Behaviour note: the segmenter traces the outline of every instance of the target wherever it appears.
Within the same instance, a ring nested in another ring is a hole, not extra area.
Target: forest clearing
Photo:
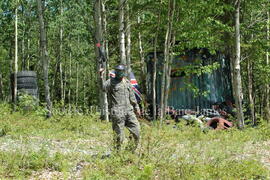
[[[34,114],[23,115],[19,113],[9,114],[8,110],[5,106],[1,105],[1,115],[0,119],[1,125],[0,152],[0,175],[1,179],[102,179],[270,179],[270,130],[269,125],[263,125],[257,128],[247,128],[241,131],[236,129],[232,129],[225,131],[210,131],[204,134],[198,127],[189,127],[179,124],[174,128],[174,124],[166,125],[160,127],[158,124],[141,121],[142,131],[142,141],[135,153],[125,150],[122,151],[118,154],[112,151],[112,131],[109,123],[101,122],[96,114],[87,116],[79,115],[75,115],[55,116],[49,120],[44,119],[44,117]]]

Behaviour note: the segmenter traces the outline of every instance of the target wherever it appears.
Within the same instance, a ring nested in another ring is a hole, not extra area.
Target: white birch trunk
[[[127,61],[126,63],[126,55],[125,38],[125,22],[124,24],[125,18],[124,19],[125,14],[125,10],[124,12],[126,0],[119,0],[119,41],[120,57],[120,63],[126,65]]]
[[[270,99],[270,87],[269,83],[266,84],[265,93],[265,117],[268,122],[270,122],[270,101],[269,103]],[[270,30],[269,25],[270,27],[270,19],[269,10],[267,13],[267,43],[269,48],[270,34]],[[268,68],[269,64],[269,50],[267,50],[266,55],[266,65]]]
[[[18,64],[18,7],[16,7],[15,12],[15,44],[14,61],[14,92],[13,90],[14,94],[14,103],[16,106],[17,100],[17,80]],[[15,2],[18,3],[18,1]]]
[[[248,81],[248,89],[249,105],[251,113],[251,118],[253,126],[254,125],[256,125],[255,114],[255,107],[253,93],[253,76],[252,78],[253,73],[251,61],[249,58],[247,64]]]
[[[68,102],[69,106],[68,107],[68,111],[71,112],[71,91],[72,77],[72,54],[70,50],[69,57],[69,82],[68,97]]]
[[[241,46],[240,35],[240,6],[241,0],[237,0],[237,5],[235,13],[235,50],[236,54],[234,64],[234,91],[237,112],[238,127],[241,128],[245,127],[244,126],[244,118],[242,104],[242,91],[241,72],[240,60],[241,56],[241,51],[240,44]]]
[[[28,51],[27,56],[27,69],[29,72],[30,68],[30,52],[29,54],[30,46],[30,39],[28,36],[27,43],[27,53]]]
[[[22,62],[22,68],[20,68],[24,71],[26,68],[26,64],[25,49],[25,35],[24,33],[23,33],[22,37],[23,35],[21,44],[22,46],[22,56],[21,54]]]
[[[168,21],[166,34],[164,46],[164,62],[161,87],[161,100],[160,115],[160,119],[162,122],[166,114],[167,104],[168,95],[169,91],[170,81],[170,69],[171,71],[170,64],[170,55],[171,41],[172,27],[174,12],[175,0],[171,0],[169,1],[168,10]]]
[[[67,69],[66,60],[65,60],[64,64],[63,68],[64,66],[63,73],[63,77],[64,75],[63,82],[63,98],[64,104],[65,105],[66,100],[66,90],[67,76]],[[66,107],[64,106],[64,108]]]
[[[140,30],[138,33],[138,39],[139,43],[138,41],[139,49],[140,60],[141,78],[141,87],[143,88],[141,88],[143,92],[149,92],[149,89],[147,89],[146,78],[147,75],[145,63],[144,53],[142,40],[142,36]],[[139,25],[141,22],[140,16],[139,15],[137,21]]]
[[[82,67],[83,73],[83,108],[85,111],[86,107],[86,78],[87,74],[85,68],[86,67]]]
[[[9,101],[12,103],[14,103],[14,81],[13,83],[14,79],[13,74],[14,70],[13,72],[13,67],[14,59],[13,55],[12,51],[13,53],[13,47],[12,49],[13,44],[13,40],[10,40],[9,56],[10,61],[9,64],[9,72],[10,78],[13,78],[13,80],[10,79],[9,84]]]
[[[21,66],[22,71],[24,71],[26,69],[25,48],[25,22],[24,18],[22,18],[22,21],[21,22],[23,27],[22,30],[22,34],[21,49],[21,57],[22,61]],[[20,5],[20,7],[22,15],[22,17],[24,17],[24,6],[22,2]]]
[[[63,27],[62,23],[64,22],[61,22],[60,25],[60,40],[59,55],[59,67],[60,79],[60,83],[61,99],[61,103],[64,107],[64,92],[63,77],[62,62],[63,46]],[[60,13],[62,19],[63,13],[63,5],[62,0],[61,1],[60,3],[61,5],[60,9],[61,7]]]
[[[76,63],[76,98],[75,102],[76,106],[76,110],[78,108],[78,104],[79,90],[79,76],[78,71],[79,71],[78,67],[78,63]]]
[[[129,14],[129,5],[127,1],[126,3],[126,59],[127,75],[128,75],[127,77],[129,78],[129,75],[131,71],[131,26]]]
[[[102,0],[101,2],[102,16],[103,32],[103,36],[105,36],[104,40],[103,38],[103,43],[105,50],[107,60],[108,61],[109,58],[108,53],[109,55],[109,50],[107,38],[108,37],[107,30],[107,22],[106,9],[105,4]],[[104,119],[105,121],[109,122],[109,118],[108,101],[108,97],[106,92],[103,92],[103,99]],[[109,63],[107,62],[106,64],[105,71],[106,69],[106,72],[109,67]],[[105,74],[104,75],[104,79],[106,79],[106,74],[109,74],[107,73]]]
[[[152,84],[152,104],[153,108],[152,112],[153,116],[153,120],[156,120],[157,114],[156,97],[156,83],[157,67],[157,62],[158,60],[157,53],[158,37],[160,29],[160,14],[159,12],[158,21],[157,30],[155,35],[154,46],[154,56],[153,69],[153,73],[152,77],[153,75]]]
[[[100,47],[105,45],[101,43],[104,43],[103,36],[103,29],[102,27],[104,23],[102,17],[102,1],[100,0],[95,0],[94,7],[94,13],[95,31],[95,50],[97,69],[97,73],[101,67],[101,63],[104,64],[101,62],[100,49],[98,49],[103,47]],[[108,113],[107,109],[108,109],[107,95],[105,92],[101,91],[100,91],[99,95],[99,99],[101,111],[101,119],[108,121]],[[99,89],[101,89],[102,81],[105,81],[106,79],[106,64],[105,67],[105,73],[103,74],[103,78],[99,78]]]
[[[139,31],[138,33],[139,47],[140,61],[141,67],[141,71],[144,75],[146,72],[145,73],[144,62],[145,64],[144,54],[142,42],[141,32]],[[141,22],[140,16],[138,16],[138,24],[142,23]]]

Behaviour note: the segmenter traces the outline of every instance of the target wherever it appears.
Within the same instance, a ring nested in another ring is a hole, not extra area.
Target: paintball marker
[[[103,45],[102,47],[100,43],[97,43],[96,45],[98,49],[99,53],[99,61],[98,59],[99,63],[99,69],[103,69],[103,71],[106,67],[106,65],[107,59],[106,55]]]

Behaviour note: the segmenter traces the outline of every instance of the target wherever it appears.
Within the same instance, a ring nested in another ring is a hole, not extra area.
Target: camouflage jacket
[[[135,111],[133,110],[139,111],[139,107],[134,93],[132,87],[131,83],[125,78],[124,77],[122,81],[120,81],[114,78],[112,78],[108,80],[103,84],[103,91],[106,91],[108,94],[109,109],[114,112],[125,111]]]

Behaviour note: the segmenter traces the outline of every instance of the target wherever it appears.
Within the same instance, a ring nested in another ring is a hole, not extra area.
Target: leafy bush
[[[23,112],[24,113],[31,112],[36,110],[38,105],[38,101],[35,97],[30,95],[26,93],[20,92],[18,95],[18,107],[19,111]]]
[[[18,104],[17,106],[19,111],[23,114],[29,114],[33,113],[38,116],[46,116],[47,112],[47,110],[43,107],[45,107],[44,103],[42,106],[39,106],[39,100],[37,98],[26,93],[20,92],[18,96]]]

